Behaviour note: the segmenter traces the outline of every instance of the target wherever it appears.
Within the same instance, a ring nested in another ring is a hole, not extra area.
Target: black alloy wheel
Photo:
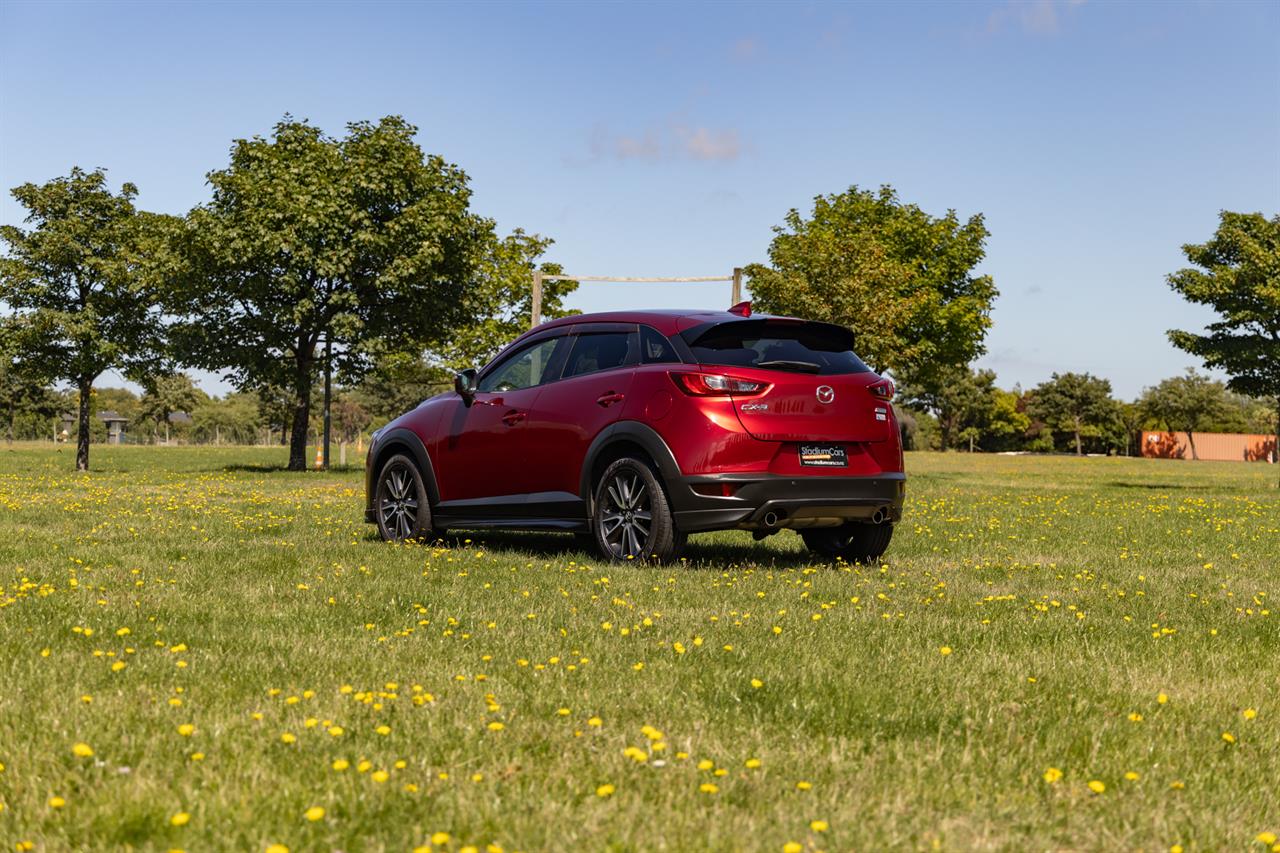
[[[677,530],[663,488],[651,468],[642,460],[625,457],[611,464],[605,471],[597,484],[594,504],[593,529],[598,547],[606,557],[615,560],[645,560],[667,561],[674,558],[685,543],[685,536]]]
[[[397,542],[425,537],[431,533],[431,515],[429,503],[421,475],[413,461],[403,455],[397,455],[390,458],[379,473],[375,499],[375,512],[378,529],[383,540]]]

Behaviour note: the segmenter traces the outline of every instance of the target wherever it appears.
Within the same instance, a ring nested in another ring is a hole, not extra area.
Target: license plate
[[[799,457],[801,466],[830,467],[845,467],[847,463],[847,457],[845,447],[838,445],[800,445],[799,450]]]

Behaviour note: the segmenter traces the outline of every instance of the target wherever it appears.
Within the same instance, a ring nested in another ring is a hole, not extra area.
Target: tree
[[[159,427],[163,425],[165,432],[165,443],[169,442],[169,416],[175,412],[192,413],[200,404],[209,398],[197,388],[189,376],[184,373],[164,373],[145,377],[142,382],[144,393],[140,401],[140,415],[153,423],[153,436],[158,438]]]
[[[1207,367],[1223,369],[1229,376],[1228,388],[1239,393],[1277,400],[1275,461],[1280,462],[1280,214],[1267,218],[1261,213],[1244,214],[1222,211],[1214,237],[1204,244],[1186,244],[1181,249],[1192,266],[1168,275],[1170,287],[1191,302],[1211,306],[1220,318],[1208,325],[1205,334],[1170,329],[1169,340],[1176,346],[1201,358]]]
[[[769,250],[770,266],[755,264],[746,268],[753,301],[760,310],[837,323],[854,329],[859,354],[876,368],[933,393],[940,393],[951,368],[961,368],[982,353],[992,303],[998,293],[990,276],[974,274],[989,234],[980,213],[961,223],[953,210],[936,219],[914,205],[903,204],[889,185],[874,192],[853,186],[843,193],[817,197],[809,219],[792,209],[776,232]]]
[[[209,174],[214,198],[189,213],[167,272],[181,298],[174,310],[189,316],[174,336],[189,365],[224,371],[240,388],[282,387],[293,397],[289,469],[304,470],[313,384],[321,364],[318,349],[330,341],[336,371],[351,381],[366,373],[378,354],[420,350],[463,322],[490,223],[471,214],[466,174],[436,156],[425,156],[413,138],[417,129],[399,117],[349,124],[345,138],[329,138],[317,128],[285,116],[270,138],[240,139],[232,145],[229,167]]]
[[[1111,386],[1108,380],[1086,374],[1069,373],[1053,373],[1051,380],[1040,384],[1033,392],[1029,407],[1029,413],[1056,431],[1066,432],[1073,436],[1076,455],[1083,455],[1082,437],[1106,438],[1118,422],[1119,414],[1116,402],[1111,396]]]
[[[1225,385],[1189,368],[1184,376],[1168,378],[1153,387],[1145,389],[1140,401],[1141,409],[1148,419],[1160,423],[1166,430],[1187,433],[1193,460],[1198,458],[1193,432],[1207,430],[1209,426],[1226,417],[1230,411],[1230,403]]]
[[[500,349],[529,328],[532,306],[532,274],[535,268],[546,274],[557,275],[563,272],[559,264],[536,262],[554,242],[549,238],[527,234],[518,229],[503,240],[489,234],[486,249],[479,265],[477,285],[467,297],[466,310],[469,321],[459,328],[451,330],[447,338],[433,343],[428,354],[427,363],[444,367],[449,373],[486,364]],[[577,282],[553,280],[543,282],[542,315],[547,321],[573,313],[563,307],[563,298],[577,289]]]
[[[32,226],[30,230],[8,225],[0,226],[0,237],[9,249],[6,257],[0,257],[0,300],[15,312],[7,321],[7,334],[20,360],[35,377],[67,381],[75,385],[79,398],[76,469],[89,470],[90,400],[94,381],[104,372],[114,368],[133,375],[154,367],[163,351],[163,327],[155,295],[142,271],[142,259],[149,254],[148,240],[165,218],[138,212],[133,203],[138,188],[126,182],[118,195],[109,191],[103,170],[87,172],[74,167],[69,175],[41,184],[26,183],[11,192],[28,213],[24,221]]]
[[[905,384],[900,388],[901,398],[909,405],[933,414],[937,420],[941,450],[946,451],[962,440],[976,441],[988,426],[998,402],[996,395],[999,389],[995,387],[995,372],[988,370],[974,371],[966,367],[951,367],[937,371],[934,375],[940,381],[924,386]]]

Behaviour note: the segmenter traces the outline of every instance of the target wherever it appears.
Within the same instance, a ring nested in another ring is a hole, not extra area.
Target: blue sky
[[[766,257],[772,228],[791,207],[807,208],[815,195],[888,183],[930,212],[984,213],[992,233],[984,266],[1001,291],[983,365],[997,370],[1001,385],[1031,387],[1056,371],[1088,371],[1108,378],[1125,398],[1195,362],[1166,344],[1166,328],[1198,328],[1211,316],[1170,292],[1163,277],[1183,264],[1179,245],[1209,238],[1219,209],[1280,212],[1280,2],[1105,3],[1058,1],[864,4],[587,4],[30,3],[0,0],[0,186],[64,175],[72,165],[107,167],[113,182],[134,181],[148,209],[180,214],[208,197],[203,175],[226,164],[231,139],[266,133],[286,111],[338,134],[348,121],[400,113],[419,127],[422,147],[464,167],[473,181],[475,207],[505,230],[521,227],[556,238],[550,257],[574,273],[622,275],[714,275]],[[728,285],[585,285],[570,301],[576,308],[727,305]],[[17,223],[22,212],[7,194],[0,203],[0,221]],[[205,376],[210,391],[226,387]]]

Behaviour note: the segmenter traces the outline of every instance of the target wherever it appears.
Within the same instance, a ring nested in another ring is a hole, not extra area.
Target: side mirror
[[[462,399],[465,405],[470,406],[475,396],[477,380],[477,371],[472,367],[455,374],[454,389]]]

